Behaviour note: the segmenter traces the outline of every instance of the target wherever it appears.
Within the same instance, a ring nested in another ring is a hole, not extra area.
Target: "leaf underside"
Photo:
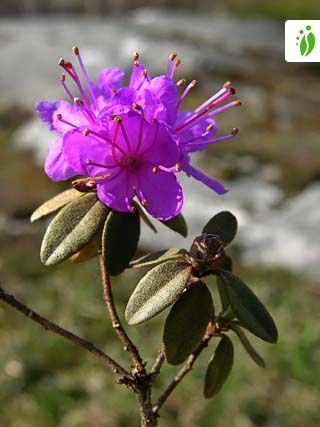
[[[40,256],[43,263],[48,266],[58,263],[68,258],[76,253],[91,240],[101,227],[107,216],[108,212],[108,208],[99,201],[94,193],[86,194],[79,198],[68,204],[57,214],[49,225],[44,236],[42,243]]]
[[[162,311],[174,302],[181,295],[188,283],[191,275],[192,267],[184,261],[176,260],[171,260],[158,265],[148,272],[140,281],[129,299],[126,309],[125,316],[128,323],[132,325],[141,323],[153,317]]]

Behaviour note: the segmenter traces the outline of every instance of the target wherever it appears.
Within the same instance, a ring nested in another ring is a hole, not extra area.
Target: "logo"
[[[288,20],[285,24],[285,58],[287,62],[320,62],[320,20]]]

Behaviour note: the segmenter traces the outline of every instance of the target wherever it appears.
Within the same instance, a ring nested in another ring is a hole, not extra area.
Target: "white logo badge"
[[[320,62],[320,20],[288,20],[285,24],[285,60],[288,62]]]

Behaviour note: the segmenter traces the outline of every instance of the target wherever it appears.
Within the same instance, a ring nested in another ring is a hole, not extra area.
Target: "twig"
[[[0,299],[6,303],[24,314],[24,315],[40,325],[46,330],[50,331],[61,336],[88,351],[94,355],[99,359],[115,373],[121,375],[125,377],[129,377],[132,375],[110,357],[101,350],[96,347],[90,342],[59,326],[38,314],[17,300],[16,301],[15,297],[5,292],[3,288],[0,287]]]
[[[110,279],[108,274],[105,268],[104,260],[102,255],[100,255],[99,258],[103,290],[104,299],[111,319],[112,325],[116,333],[123,344],[126,351],[130,354],[131,358],[135,365],[135,369],[139,372],[144,370],[144,365],[141,357],[138,350],[129,337],[123,327],[115,307],[114,301],[111,288]]]
[[[165,359],[165,357],[164,350],[160,350],[158,355],[156,359],[155,360],[150,372],[151,380],[153,382],[160,372],[161,367]]]
[[[207,332],[205,336],[195,351],[191,354],[182,368],[161,395],[156,403],[153,408],[153,414],[157,414],[162,406],[168,398],[179,383],[180,383],[187,373],[191,371],[194,364],[196,360],[202,351],[208,344],[210,340],[214,335],[214,331],[210,328]]]

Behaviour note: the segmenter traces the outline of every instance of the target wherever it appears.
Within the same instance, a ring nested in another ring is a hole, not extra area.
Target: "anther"
[[[209,124],[206,129],[206,131],[211,131],[213,128],[214,127],[213,124]]]
[[[180,66],[181,64],[181,60],[179,59],[178,58],[175,62],[175,66],[176,68]]]
[[[87,129],[84,129],[82,133],[84,136],[88,136],[90,134],[90,130],[86,128]]]
[[[177,55],[177,54],[174,50],[170,55],[169,57],[171,61],[174,61],[176,59]]]
[[[71,69],[73,68],[73,66],[71,62],[69,61],[67,62],[65,62],[65,66]]]
[[[90,159],[86,159],[85,163],[88,165],[91,165],[92,164],[92,160]]]
[[[231,87],[229,90],[230,94],[233,95],[237,92],[236,91],[235,89]]]
[[[242,104],[243,103],[239,100],[237,100],[233,102],[233,106],[241,106]]]
[[[157,123],[158,121],[158,119],[154,117],[153,116],[152,121],[153,123]]]
[[[65,65],[65,60],[62,58],[60,58],[58,62],[58,65],[61,66]]]
[[[191,87],[196,87],[194,86],[198,83],[197,82],[196,80],[192,80],[192,82],[190,84]]]
[[[139,61],[138,60],[140,56],[139,53],[135,52],[134,52],[133,56],[133,60],[135,61]]]
[[[83,106],[84,105],[81,99],[77,97],[74,98],[74,103],[78,105],[79,106]]]
[[[152,171],[155,175],[157,173],[159,169],[158,170],[158,166],[157,168],[156,166],[152,168]]]
[[[179,87],[183,87],[186,83],[186,80],[184,79],[182,79],[178,81],[176,85]]]
[[[122,120],[123,119],[119,116],[115,116],[113,120],[118,123],[120,123]]]
[[[141,110],[141,106],[139,104],[135,103],[133,103],[132,106],[132,108],[137,110]]]
[[[145,68],[141,73],[141,77],[145,78],[147,75],[147,71]]]
[[[60,113],[57,114],[57,119],[60,120],[62,119],[62,114]]]
[[[64,73],[62,73],[60,77],[61,82],[62,81],[65,81],[66,77]]]
[[[182,164],[180,163],[176,163],[175,168],[177,172],[180,172],[182,169]]]
[[[79,55],[79,48],[75,46],[75,47],[72,48],[74,54],[77,56]]]
[[[148,205],[148,201],[145,199],[144,198],[141,202],[142,206],[144,207]]]
[[[239,129],[237,128],[233,128],[231,132],[232,135],[237,135],[239,131]]]
[[[130,208],[130,212],[133,213],[135,213],[137,209],[136,208],[135,206],[131,206]]]
[[[227,81],[223,84],[223,88],[228,89],[231,87],[231,83],[229,80]]]

